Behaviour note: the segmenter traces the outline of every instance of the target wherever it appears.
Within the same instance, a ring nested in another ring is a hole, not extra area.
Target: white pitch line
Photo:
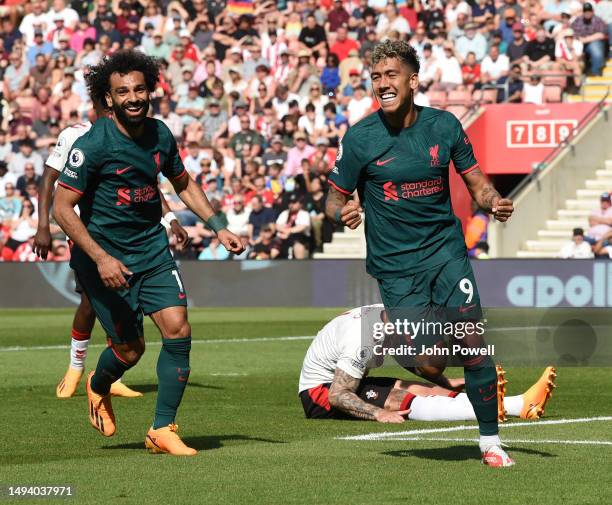
[[[336,437],[336,439],[343,440],[359,441],[380,440],[398,437],[408,437],[414,435],[418,435],[434,433],[443,433],[478,429],[478,425],[461,425],[444,428],[420,429],[395,432],[375,432],[361,435],[340,437]],[[565,419],[525,422],[517,422],[505,424],[499,424],[500,428],[508,428],[529,426],[528,427],[548,425],[584,423],[606,421],[612,421],[612,416],[601,416],[597,417]]]
[[[249,343],[281,341],[289,341],[312,340],[314,336],[286,336],[284,337],[270,337],[248,338],[226,339],[217,339],[203,340],[193,339],[191,344],[216,344],[239,343]],[[14,352],[29,351],[52,350],[70,349],[70,345],[48,345],[46,346],[22,346],[0,347],[0,352]],[[87,348],[101,348],[106,347],[106,344],[90,344]],[[151,342],[147,342],[147,345],[160,345],[160,341],[153,341]]]
[[[275,341],[287,341],[312,340],[314,336],[286,336],[282,337],[268,337],[250,338],[228,339],[196,340],[192,340],[192,344],[214,344],[237,343],[262,342]],[[28,351],[55,350],[70,349],[70,345],[48,345],[46,346],[20,346],[0,347],[0,352],[15,352]],[[520,331],[540,329],[553,329],[557,326],[526,326],[522,327],[507,327],[491,328],[486,331]],[[106,347],[106,344],[90,344],[88,348],[101,348]],[[161,345],[158,341],[147,342],[148,345]],[[604,325],[591,325],[595,328],[600,327],[609,327]]]
[[[545,444],[582,445],[595,445],[612,446],[612,441],[598,440],[574,440],[526,439],[504,439],[504,444],[523,444]],[[461,442],[478,442],[479,438],[455,438],[433,437],[401,437],[392,440],[409,441],[428,441]]]

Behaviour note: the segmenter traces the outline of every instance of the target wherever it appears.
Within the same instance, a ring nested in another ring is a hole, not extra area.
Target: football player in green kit
[[[193,456],[197,451],[184,444],[177,434],[175,418],[190,372],[191,329],[187,317],[185,289],[178,269],[169,251],[166,233],[160,222],[161,206],[157,185],[159,172],[170,180],[181,200],[216,232],[221,243],[231,252],[240,253],[242,249],[240,239],[224,228],[200,188],[186,172],[178,153],[176,142],[168,128],[160,121],[147,117],[150,104],[150,94],[155,88],[159,73],[156,61],[136,51],[117,51],[92,69],[88,81],[91,96],[105,96],[107,106],[113,111],[112,118],[100,118],[89,131],[75,141],[59,180],[54,206],[54,215],[58,223],[75,244],[72,251],[71,266],[76,271],[100,322],[110,339],[110,345],[101,353],[96,370],[87,377],[88,408],[91,425],[106,437],[115,434],[116,425],[109,392],[110,385],[136,364],[144,352],[143,313],[150,316],[162,335],[162,346],[157,364],[158,392],[154,421],[146,436],[145,445],[151,452]],[[73,209],[78,203],[81,212],[80,219]]]
[[[450,161],[461,176],[477,204],[500,221],[505,222],[513,212],[512,201],[501,197],[479,167],[470,142],[458,120],[449,112],[415,105],[413,100],[418,88],[419,63],[415,51],[407,42],[386,40],[373,49],[371,76],[373,92],[380,105],[380,110],[366,117],[349,129],[342,141],[330,179],[331,186],[327,201],[326,214],[330,219],[354,229],[361,223],[359,204],[349,196],[357,189],[365,214],[367,250],[366,269],[378,282],[383,303],[391,315],[431,310],[452,321],[477,321],[482,315],[477,287],[467,255],[461,224],[452,211],[448,173]],[[498,433],[496,398],[496,373],[492,358],[484,354],[463,359],[466,392],[474,409],[479,425],[482,462],[496,468],[515,464],[502,448]],[[434,380],[443,371],[443,365],[415,367],[415,372]],[[475,334],[462,339],[462,345],[475,348],[483,346],[482,338]],[[352,383],[359,384],[352,377],[337,378],[350,389]]]

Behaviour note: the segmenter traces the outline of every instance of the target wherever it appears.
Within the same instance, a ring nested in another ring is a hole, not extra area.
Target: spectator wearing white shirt
[[[201,172],[200,162],[204,159],[208,157],[202,149],[201,150],[198,142],[193,141],[188,143],[187,150],[187,154],[183,160],[183,163],[187,171],[195,178],[197,174]]]
[[[574,78],[574,85],[580,87],[582,78],[583,45],[581,41],[576,39],[573,29],[569,28],[564,31],[556,42],[555,51],[555,57],[557,62],[561,65],[562,69],[572,71]]]
[[[227,228],[233,233],[240,236],[247,235],[248,237],[248,227],[251,210],[244,205],[244,198],[242,194],[238,194],[233,197],[232,207],[226,213],[228,224]]]
[[[354,96],[349,101],[347,108],[349,125],[353,125],[367,115],[371,111],[373,102],[371,97],[367,95],[365,87],[362,85],[358,85],[355,89]]]
[[[27,139],[20,142],[19,148],[19,152],[12,157],[8,166],[10,171],[16,176],[20,176],[24,174],[25,165],[29,163],[33,164],[37,175],[42,175],[44,167],[44,162],[42,156],[36,151],[34,151],[34,144],[32,140]]]
[[[481,83],[484,85],[497,85],[501,79],[509,74],[510,64],[508,56],[504,54],[500,54],[499,46],[493,45],[490,49],[488,55],[482,60],[481,67]]]
[[[590,244],[584,240],[584,232],[582,228],[574,228],[573,233],[572,240],[563,245],[558,255],[560,258],[567,259],[584,259],[593,258],[594,255]]]
[[[454,49],[452,43],[448,42],[444,46],[444,58],[438,60],[436,74],[436,88],[447,90],[452,90],[463,84],[463,78],[460,64],[454,53]]]
[[[376,28],[376,31],[379,36],[383,36],[391,31],[396,31],[401,35],[405,35],[411,32],[408,22],[403,16],[399,16],[398,8],[394,4],[390,3],[385,6],[384,13],[380,15]]]
[[[589,243],[593,244],[601,239],[605,235],[612,231],[612,206],[610,193],[606,192],[600,196],[600,207],[592,212],[589,217],[589,229],[586,237],[585,238]]]
[[[47,13],[47,27],[54,27],[54,19],[62,18],[64,22],[64,27],[65,27],[72,31],[76,30],[79,19],[78,13],[73,9],[66,6],[65,0],[53,0],[51,8]]]
[[[310,241],[310,231],[311,227],[310,216],[308,212],[302,209],[302,203],[301,199],[297,194],[293,193],[289,198],[288,209],[281,212],[276,222],[277,232],[278,238],[282,241],[281,246],[282,253],[284,257],[291,256],[296,259],[305,259],[308,254],[308,248]]]
[[[180,116],[171,110],[169,99],[165,98],[160,101],[159,108],[159,113],[154,116],[157,119],[163,122],[168,127],[175,138],[179,141],[182,139],[183,133],[183,123]]]
[[[524,83],[522,94],[522,102],[524,103],[543,104],[544,94],[544,85],[541,81],[540,76],[534,74],[530,76],[529,82]]]
[[[465,33],[463,36],[459,37],[456,43],[456,51],[462,63],[470,52],[474,52],[477,61],[481,62],[486,55],[487,47],[487,42],[485,37],[481,33],[477,32],[477,25],[474,23],[468,23],[465,27]]]
[[[0,198],[4,198],[6,195],[6,186],[7,184],[11,186],[16,187],[17,177],[12,173],[8,171],[7,163],[0,159]]]
[[[423,56],[420,60],[419,79],[419,83],[426,91],[435,80],[437,69],[437,58],[433,55],[431,43],[426,43],[423,47]]]
[[[31,4],[32,11],[24,16],[19,26],[19,30],[24,36],[25,43],[29,47],[34,45],[34,34],[37,29],[41,31],[45,36],[48,28],[48,16],[44,9],[43,2],[40,0],[34,0]]]

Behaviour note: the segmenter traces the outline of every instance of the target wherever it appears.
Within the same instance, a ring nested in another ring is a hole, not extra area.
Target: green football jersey
[[[175,179],[187,175],[178,153],[176,142],[170,131],[163,122],[147,117],[145,124],[145,134],[137,141],[121,133],[111,119],[101,117],[89,131],[75,141],[59,179],[59,184],[82,195],[79,205],[81,219],[94,240],[108,253],[121,261],[133,272],[146,271],[172,259],[165,230],[161,224],[161,203],[158,188],[158,176],[160,172],[168,178]],[[71,264],[74,268],[91,264],[91,260],[75,245],[72,251]]]
[[[449,165],[452,159],[457,172],[464,174],[478,167],[470,142],[458,120],[449,112],[426,107],[417,107],[418,115],[415,123],[410,128],[394,129],[385,120],[382,111],[371,114],[349,129],[343,139],[329,181],[336,189],[350,195],[357,188],[365,213],[365,228],[367,247],[366,271],[376,278],[386,278],[409,275],[430,268],[466,254],[464,238],[460,222],[453,213],[449,188]]]

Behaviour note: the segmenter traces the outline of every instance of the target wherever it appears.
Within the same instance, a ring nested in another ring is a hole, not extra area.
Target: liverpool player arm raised
[[[60,185],[55,194],[53,212],[53,216],[63,230],[76,244],[82,250],[96,263],[101,280],[107,288],[118,290],[123,289],[130,289],[126,277],[132,275],[131,271],[120,261],[106,253],[93,239],[80,218],[74,210],[82,195],[78,193]]]
[[[331,406],[352,416],[361,419],[374,420],[384,423],[401,423],[405,421],[404,417],[410,412],[409,410],[399,411],[392,411],[383,409],[362,400],[356,393],[360,383],[360,380],[353,377],[339,368],[336,368],[333,380],[329,390],[329,402]]]
[[[479,168],[477,168],[461,175],[472,197],[476,202],[480,208],[493,215],[495,219],[501,222],[507,221],[513,213],[513,204],[512,200],[506,198],[502,198],[488,178]]]
[[[186,171],[183,175],[175,179],[171,179],[172,184],[178,196],[185,204],[190,209],[204,221],[212,225],[211,218],[215,219],[215,214],[206,196]],[[228,251],[239,255],[244,249],[239,238],[231,232],[225,228],[215,230],[220,241]],[[214,229],[216,227],[210,226]]]

